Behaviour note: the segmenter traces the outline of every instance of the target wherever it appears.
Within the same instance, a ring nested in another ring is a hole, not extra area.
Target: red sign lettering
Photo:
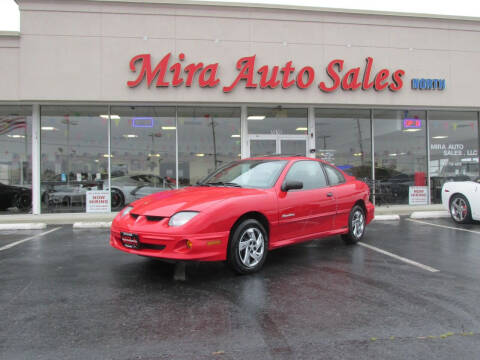
[[[186,57],[184,53],[178,54],[178,61],[170,65],[172,58],[172,53],[167,53],[152,70],[152,59],[150,54],[142,54],[134,56],[130,61],[130,70],[138,75],[135,80],[127,81],[127,86],[131,88],[138,87],[145,79],[148,87],[154,83],[156,87],[175,87],[182,86],[191,87],[196,83],[203,88],[208,87],[213,88],[221,83],[221,79],[217,77],[220,63],[204,64],[203,62],[193,63],[183,66]],[[294,85],[301,89],[307,89],[315,82],[316,74],[313,66],[304,66],[297,73],[293,61],[287,61],[283,66],[279,65],[271,66],[262,64],[257,71],[256,55],[239,58],[236,64],[237,76],[230,83],[222,86],[223,93],[228,93],[232,91],[241,83],[244,88],[276,89],[280,84],[283,89],[287,89]],[[374,73],[374,61],[372,57],[367,57],[365,67],[362,72],[361,66],[344,70],[345,61],[341,59],[332,60],[326,67],[327,79],[319,82],[318,87],[322,92],[331,93],[338,89],[345,91],[354,91],[360,89],[366,91],[372,88],[376,91],[382,91],[388,89],[395,92],[403,87],[404,70],[399,69],[392,72],[384,68]]]

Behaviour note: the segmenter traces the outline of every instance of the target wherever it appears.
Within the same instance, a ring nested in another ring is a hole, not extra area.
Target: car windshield
[[[287,162],[284,160],[247,160],[243,161],[238,161],[230,163],[206,177],[199,185],[214,186],[230,186],[250,188],[271,188],[275,183]]]

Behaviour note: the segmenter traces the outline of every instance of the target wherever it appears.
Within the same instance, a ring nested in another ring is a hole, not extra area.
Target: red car
[[[341,235],[347,244],[357,243],[364,235],[365,227],[374,218],[374,206],[369,200],[369,186],[325,162],[305,157],[272,156],[235,161],[217,170],[195,186],[176,190],[156,193],[136,201],[122,210],[112,222],[110,244],[117,249],[133,254],[170,260],[225,261],[237,272],[244,274],[258,271],[264,264],[268,251],[284,246],[333,235]]]

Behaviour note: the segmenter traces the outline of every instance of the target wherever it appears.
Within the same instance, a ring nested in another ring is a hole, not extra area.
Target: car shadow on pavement
[[[269,252],[264,268],[259,273],[248,275],[239,275],[232,271],[225,262],[185,262],[185,278],[179,282],[194,283],[207,283],[211,281],[227,281],[238,278],[265,277],[276,277],[283,274],[297,273],[302,268],[311,266],[323,261],[332,261],[336,258],[347,256],[353,247],[345,246],[339,237],[331,237],[289,246],[274,250]],[[131,285],[139,282],[155,284],[161,283],[170,284],[175,282],[174,275],[176,275],[176,264],[172,262],[145,257],[138,257],[131,261],[115,268],[114,272],[118,280]]]

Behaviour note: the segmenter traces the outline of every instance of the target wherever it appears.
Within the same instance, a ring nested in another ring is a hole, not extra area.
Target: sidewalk
[[[27,214],[5,215],[0,215],[0,224],[30,223],[44,223],[50,225],[55,225],[72,224],[78,222],[111,222],[118,212],[113,212],[111,213],[63,213],[45,214],[37,215]]]
[[[418,205],[414,206],[408,205],[401,205],[379,206],[375,207],[375,215],[410,215],[414,212],[424,212],[439,211],[443,211],[447,212],[447,211],[442,204],[437,204],[433,205]]]
[[[118,212],[113,212],[111,213],[102,214],[94,213],[62,213],[34,215],[30,214],[2,215],[0,217],[0,224],[36,223],[44,223],[50,225],[56,225],[71,224],[81,222],[86,222],[90,223],[95,222],[111,222]],[[442,205],[414,206],[404,205],[393,205],[391,206],[380,206],[376,207],[375,212],[376,215],[410,215],[414,212],[446,211]]]

